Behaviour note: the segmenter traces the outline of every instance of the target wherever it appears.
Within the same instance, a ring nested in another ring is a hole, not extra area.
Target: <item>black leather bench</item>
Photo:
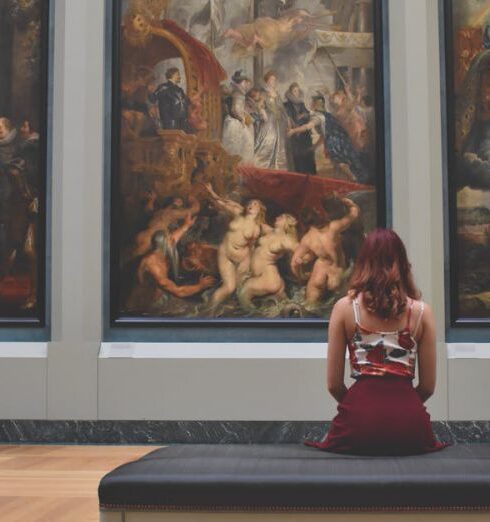
[[[451,514],[473,513],[471,520],[490,520],[490,444],[459,444],[434,453],[405,457],[370,457],[348,456],[323,452],[300,445],[175,445],[153,451],[139,460],[118,467],[103,478],[98,489],[102,521],[213,520],[254,520],[253,514],[262,514],[257,520],[291,520],[285,515],[294,513],[293,521],[308,520],[336,520],[332,515],[341,512],[352,515],[352,520],[367,520],[365,512],[377,512],[377,521],[384,512],[388,520],[394,520],[407,513],[424,512],[421,521],[442,513],[440,520],[466,520],[461,518],[452,518]],[[232,518],[233,514],[247,513],[246,518]],[[277,518],[268,518],[264,514],[274,515],[283,514]],[[206,513],[215,513],[211,519]]]

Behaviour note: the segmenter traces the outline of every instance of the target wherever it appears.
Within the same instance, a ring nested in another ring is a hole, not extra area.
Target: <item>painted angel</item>
[[[260,17],[251,23],[243,24],[228,29],[223,33],[223,37],[234,40],[233,52],[244,55],[254,54],[257,49],[270,50],[274,50],[285,46],[293,42],[305,39],[314,30],[320,27],[325,27],[325,24],[319,25],[318,21],[318,17],[311,14],[306,10],[302,9],[295,9],[285,12],[283,15],[276,19],[269,17]],[[320,18],[327,16],[331,16],[334,12],[329,11],[322,14]]]

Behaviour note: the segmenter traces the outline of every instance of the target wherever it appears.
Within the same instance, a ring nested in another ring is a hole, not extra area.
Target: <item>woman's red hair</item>
[[[361,248],[350,282],[349,295],[353,298],[362,292],[363,296],[363,302],[368,311],[384,318],[394,318],[403,313],[406,307],[407,296],[413,299],[419,299],[421,295],[415,284],[404,244],[400,238],[393,230],[379,228],[368,234]]]

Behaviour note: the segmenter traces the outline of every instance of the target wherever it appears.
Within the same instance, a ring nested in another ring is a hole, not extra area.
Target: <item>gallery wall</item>
[[[100,358],[102,331],[102,257],[105,246],[103,239],[104,122],[104,4],[99,0],[55,0],[53,103],[52,242],[52,340],[47,343],[0,343],[0,418],[27,419],[298,420],[328,419],[336,409],[325,389],[325,344],[315,343],[281,345],[253,344],[190,345],[180,351],[180,346],[120,344],[117,351],[105,344]],[[490,406],[486,398],[489,359],[475,357],[490,354],[490,343],[445,344],[444,281],[443,170],[442,162],[438,0],[389,0],[392,165],[391,177],[393,224],[406,243],[424,299],[432,305],[438,322],[438,384],[435,396],[427,403],[433,419],[468,420],[490,419]],[[448,349],[459,357],[448,359]]]

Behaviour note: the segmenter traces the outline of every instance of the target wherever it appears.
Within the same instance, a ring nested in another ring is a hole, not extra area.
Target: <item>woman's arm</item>
[[[188,210],[190,211],[192,215],[198,214],[200,210],[200,206],[201,206],[199,201],[194,194],[191,193],[188,198],[191,205]]]
[[[188,212],[183,223],[180,227],[170,234],[173,244],[176,245],[181,239],[186,232],[192,227],[198,217],[194,215],[189,211]]]
[[[261,235],[264,235],[268,233],[273,231],[273,227],[269,225],[266,223],[262,223],[260,226],[261,231]]]
[[[416,391],[424,403],[434,393],[436,381],[436,329],[434,316],[432,311],[426,303],[421,324],[421,336],[418,342],[418,383]]]
[[[347,337],[345,327],[345,308],[347,304],[347,298],[343,298],[337,302],[332,311],[330,318],[328,333],[327,379],[327,388],[331,395],[340,403],[348,390],[344,382],[345,360],[345,354],[347,342]]]
[[[282,247],[287,251],[289,251],[294,252],[298,246],[299,244],[298,240],[295,236],[291,234],[292,235],[286,235],[284,239]]]
[[[355,220],[359,217],[360,213],[360,208],[351,200],[347,198],[342,198],[341,200],[344,204],[347,209],[347,214],[341,218],[336,220],[331,221],[329,226],[331,230],[340,233],[348,229]]]
[[[311,120],[311,121],[300,126],[293,128],[289,128],[288,132],[287,130],[287,134],[290,138],[293,135],[303,133],[314,128],[316,124],[314,120]]]
[[[304,263],[306,259],[310,260],[309,254],[311,252],[309,248],[306,244],[303,237],[301,242],[297,246],[294,251],[290,264],[291,270],[295,276],[299,278],[300,274],[299,269]]]
[[[210,183],[206,183],[202,185],[207,190],[213,201],[217,206],[235,216],[241,215],[244,211],[244,207],[237,202],[229,199],[222,198],[215,192]]]

